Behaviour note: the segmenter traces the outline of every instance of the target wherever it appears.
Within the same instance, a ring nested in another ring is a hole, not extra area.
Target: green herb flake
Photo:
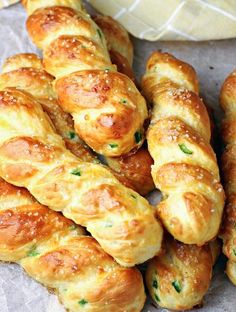
[[[69,229],[72,231],[77,229],[77,226],[74,224],[73,224],[69,226]]]
[[[104,68],[105,72],[109,72],[110,70],[110,68],[105,68],[105,70]]]
[[[136,199],[136,196],[132,194],[130,196],[135,199]]]
[[[153,283],[152,284],[153,288],[157,289],[158,288],[158,284],[157,280],[153,280]]]
[[[134,137],[135,137],[135,141],[137,144],[141,142],[142,140],[142,133],[140,131],[136,131],[138,132],[135,132]]]
[[[97,27],[97,32],[101,40],[102,40],[103,37],[102,34],[101,30],[98,28]]]
[[[113,226],[114,225],[110,222],[107,222],[105,225],[106,228],[109,228]]]
[[[81,173],[79,169],[73,169],[71,172],[71,174],[78,176],[81,176]]]
[[[34,257],[40,254],[36,249],[36,248],[35,244],[34,247],[33,245],[29,251],[28,250],[27,256],[30,257]]]
[[[180,293],[182,289],[181,285],[180,285],[179,281],[176,280],[172,282],[172,285],[178,293]]]
[[[127,100],[125,99],[121,99],[120,103],[121,101],[121,103],[126,104],[127,102]]]
[[[114,148],[118,147],[118,144],[114,143],[112,143],[108,145],[112,148]]]
[[[154,294],[154,297],[157,302],[160,302],[160,299],[157,294]]]
[[[233,253],[235,257],[236,255],[236,248],[233,248]]]
[[[83,306],[88,303],[85,299],[81,299],[78,303],[79,303],[79,305]]]
[[[193,150],[192,152],[191,150],[187,148],[185,144],[179,144],[179,147],[183,153],[190,155],[193,154]]]
[[[76,137],[76,133],[74,132],[70,132],[69,131],[68,136],[70,139],[75,139]]]

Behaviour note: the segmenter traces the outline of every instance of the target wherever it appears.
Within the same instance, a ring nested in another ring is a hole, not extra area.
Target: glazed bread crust
[[[58,134],[61,135],[67,147],[71,152],[84,161],[91,162],[100,162],[91,151],[76,134],[74,128],[73,121],[70,115],[62,110],[58,103],[53,87],[54,78],[43,69],[42,61],[37,55],[30,53],[22,53],[10,57],[4,62],[1,75],[0,76],[0,91],[7,87],[13,87],[30,93],[36,100],[40,102],[44,110],[49,116]]]
[[[97,312],[123,311],[138,312],[142,309],[145,299],[144,287],[141,274],[135,269],[129,269],[121,267],[109,256],[105,253],[93,237],[86,236],[83,229],[61,215],[41,205],[24,189],[13,186],[0,179],[0,260],[19,263],[30,276],[48,288],[53,289],[68,312],[86,311]]]
[[[92,18],[98,26],[99,26],[103,33],[106,39],[107,45],[112,63],[116,65],[118,71],[128,76],[131,80],[135,81],[134,73],[132,69],[133,57],[133,46],[128,33],[122,25],[118,22],[109,16],[98,15]]]
[[[143,78],[142,85],[145,94],[153,104],[153,111],[147,136],[149,152],[154,160],[154,164],[152,168],[152,174],[155,185],[160,189],[163,195],[163,199],[157,208],[158,214],[167,230],[178,240],[184,243],[202,245],[216,237],[219,229],[224,203],[224,192],[219,180],[219,172],[215,155],[210,145],[210,123],[206,108],[198,94],[198,83],[195,71],[191,66],[166,53],[154,52],[147,62],[146,73]]]
[[[154,216],[154,211],[147,201],[138,194],[122,185],[104,166],[81,161],[67,150],[61,137],[57,135],[48,116],[43,111],[41,105],[28,94],[13,88],[8,88],[0,92],[0,127],[1,131],[0,142],[0,175],[8,182],[18,186],[26,187],[35,198],[41,203],[56,211],[61,211],[64,215],[78,224],[85,226],[106,252],[111,255],[121,264],[125,266],[131,266],[143,262],[157,254],[160,248],[162,239],[162,230],[161,226]]]
[[[164,254],[161,255],[150,260],[146,274],[146,282],[153,301],[160,306],[167,309],[180,311],[192,309],[193,307],[201,304],[204,296],[209,288],[212,274],[213,258],[211,250],[208,246],[197,247],[196,245],[186,245],[176,241],[172,238],[166,238],[164,246]]]
[[[73,121],[70,115],[62,110],[58,103],[53,87],[54,78],[43,70],[42,63],[40,59],[37,55],[29,53],[21,53],[8,58],[3,65],[3,74],[0,75],[0,91],[7,87],[15,87],[21,90],[29,92],[35,99],[40,102],[44,110],[49,116],[53,123],[58,134],[62,136],[67,148],[75,155],[84,161],[89,162],[99,163],[99,160],[85,144],[75,133]],[[146,194],[154,188],[153,181],[151,175],[151,170],[152,158],[146,149],[142,148],[135,153],[111,159],[107,162],[110,167],[112,172],[122,184],[133,189],[142,195]]]
[[[144,139],[144,133],[143,124],[148,115],[145,101],[131,80],[126,76],[117,72],[110,60],[104,36],[101,30],[83,10],[74,10],[70,4],[62,6],[59,0],[57,6],[45,7],[43,3],[41,8],[36,10],[27,20],[27,28],[30,36],[36,45],[43,50],[45,70],[57,78],[55,86],[61,108],[73,116],[76,132],[94,151],[107,156],[119,156],[141,146]],[[32,0],[24,1],[26,9],[31,6]],[[40,4],[42,1],[34,1]]]
[[[226,204],[222,228],[220,236],[223,240],[223,252],[229,258],[226,268],[226,272],[232,283],[236,285],[236,214],[236,70],[226,78],[223,84],[220,95],[220,99],[221,105],[225,113],[225,117],[222,123],[222,135],[225,145],[225,150],[222,156],[222,170],[226,195]]]

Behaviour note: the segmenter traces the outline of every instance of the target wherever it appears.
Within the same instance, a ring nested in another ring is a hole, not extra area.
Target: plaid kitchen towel
[[[232,38],[236,36],[236,0],[86,0],[97,10],[102,13],[113,17],[123,24],[130,33],[137,37],[153,41],[156,40],[202,40]]]
[[[97,10],[103,14],[112,16],[125,26],[130,33],[139,38],[153,41],[156,40],[194,40],[198,41],[202,40],[219,39],[223,39],[236,37],[236,0],[85,0],[89,3]],[[0,0],[0,8],[5,7],[14,3],[19,2],[19,0]],[[50,0],[47,2],[50,6]]]

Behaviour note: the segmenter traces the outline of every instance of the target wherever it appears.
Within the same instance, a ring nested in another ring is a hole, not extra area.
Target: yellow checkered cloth
[[[194,40],[198,41],[202,40],[219,39],[223,39],[236,37],[236,0],[84,0],[93,5],[95,9],[104,14],[112,16],[125,26],[130,33],[139,38],[153,41],[156,40]],[[0,0],[0,8],[19,2],[19,0]],[[50,0],[47,2],[50,4]]]
[[[18,0],[0,0],[0,9],[16,3],[20,1]]]
[[[153,41],[156,40],[204,40],[230,38],[236,37],[236,0],[87,0],[96,9],[103,14],[112,16],[124,25],[128,31],[137,37]]]

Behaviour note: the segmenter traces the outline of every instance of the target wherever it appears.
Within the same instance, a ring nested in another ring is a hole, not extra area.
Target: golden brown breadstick
[[[134,74],[132,69],[133,57],[133,46],[130,40],[128,33],[121,24],[109,16],[96,15],[93,19],[102,31],[106,39],[107,45],[112,63],[116,65],[119,72],[123,73],[135,82]]]
[[[22,2],[30,14],[33,7],[32,2],[37,2],[37,10],[27,19],[27,28],[31,38],[38,47],[43,50],[45,69],[57,79],[55,86],[61,107],[73,116],[76,132],[92,149],[101,154],[108,156],[117,156],[128,153],[133,149],[141,146],[144,139],[144,131],[143,124],[148,115],[145,101],[131,80],[126,76],[117,72],[110,60],[104,36],[99,28],[85,12],[80,10],[78,0],[78,7],[76,11],[69,1],[53,1],[53,5],[57,4],[57,6],[45,7],[45,2],[26,0]]]
[[[67,150],[61,137],[57,135],[48,117],[43,111],[41,105],[28,94],[13,88],[8,88],[0,92],[0,176],[10,183],[27,188],[34,197],[41,203],[56,211],[61,211],[65,216],[79,224],[85,226],[106,252],[113,256],[121,265],[130,266],[140,263],[154,256],[160,249],[162,238],[162,227],[155,218],[153,209],[144,198],[130,189],[125,187],[103,166],[96,164],[81,161]]]
[[[228,76],[224,82],[221,90],[220,99],[221,105],[225,113],[225,117],[222,124],[222,136],[226,146],[221,160],[224,183],[226,194],[226,206],[224,214],[224,219],[220,236],[223,240],[223,251],[229,260],[227,263],[226,272],[231,281],[236,285],[236,210],[236,70]]]
[[[180,311],[192,309],[193,307],[201,304],[204,296],[209,288],[212,274],[212,269],[219,244],[215,241],[212,248],[213,255],[208,245],[198,247],[195,245],[185,245],[169,237],[165,240],[163,254],[150,260],[146,274],[146,282],[151,296],[155,303],[162,307],[167,309]]]
[[[48,288],[53,289],[68,312],[87,311],[101,312],[120,311],[141,311],[145,300],[144,288],[141,275],[137,270],[122,268],[109,256],[105,253],[93,238],[85,235],[83,229],[61,215],[36,202],[27,190],[13,186],[0,179],[0,260],[19,263],[30,276]]]
[[[163,199],[157,208],[158,214],[168,231],[178,240],[184,243],[202,245],[216,237],[220,226],[224,203],[224,192],[219,179],[219,172],[215,155],[210,143],[210,121],[205,106],[197,94],[198,90],[198,83],[196,73],[191,66],[166,53],[156,52],[151,55],[147,63],[147,69],[142,81],[143,89],[146,95],[153,104],[153,111],[147,137],[149,151],[154,161],[152,169],[152,174],[155,185],[160,189],[163,195]]]
[[[69,114],[64,112],[58,104],[55,93],[52,86],[54,79],[50,74],[43,70],[42,61],[37,55],[30,53],[21,53],[8,58],[3,65],[3,74],[0,75],[0,91],[7,87],[15,87],[28,92],[42,104],[44,111],[46,111],[53,123],[58,134],[60,134],[65,142],[66,145],[69,150],[84,161],[93,162],[99,162],[99,161],[86,145],[80,139],[76,134],[74,130],[73,120]]]
[[[144,146],[133,153],[117,157],[105,157],[106,162],[114,171],[124,175],[129,182],[132,188],[142,195],[145,195],[155,188],[151,174],[151,168],[153,161],[148,151]],[[119,22],[108,16],[103,16],[99,15],[92,18],[95,19],[94,20],[103,32],[106,39],[112,63],[116,65],[119,72],[121,72],[128,76],[135,82],[134,74],[132,70],[133,54],[133,46],[130,40],[128,33]]]
[[[124,155],[116,158],[114,157],[105,157],[106,162],[111,169],[115,172],[125,176],[127,185],[142,195],[146,195],[155,188],[155,186],[151,174],[151,167],[153,164],[153,160],[148,152],[147,148],[142,147],[137,151],[130,155]]]
[[[8,58],[3,65],[3,74],[0,75],[0,91],[7,87],[17,87],[17,88],[28,92],[31,94],[42,104],[44,111],[46,111],[51,119],[55,127],[58,134],[60,134],[65,142],[67,148],[74,154],[84,161],[99,163],[98,159],[84,143],[79,138],[75,133],[72,119],[69,114],[64,112],[59,106],[54,92],[53,91],[52,84],[54,80],[52,76],[43,70],[41,61],[35,54],[27,53],[21,53]],[[111,159],[107,158],[107,162],[113,170],[112,172],[122,184],[133,189],[142,195],[145,195],[154,188],[151,172],[152,158],[146,149],[141,148],[134,154],[119,157]]]

